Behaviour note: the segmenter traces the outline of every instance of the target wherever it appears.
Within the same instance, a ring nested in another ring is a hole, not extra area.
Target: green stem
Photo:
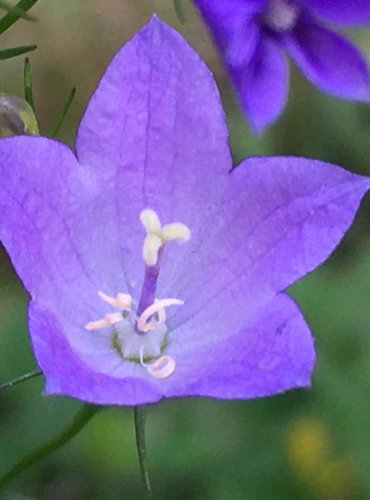
[[[63,446],[81,431],[89,421],[98,411],[102,407],[91,405],[84,405],[77,413],[72,421],[65,430],[64,430],[56,436],[32,451],[20,460],[3,475],[0,479],[0,488],[31,466]]]
[[[41,371],[36,369],[32,371],[9,381],[0,384],[0,390],[4,389],[8,387],[11,387],[20,383],[24,381],[26,381],[36,377],[42,375]]]
[[[135,431],[136,437],[136,442],[137,448],[140,467],[143,480],[146,491],[149,497],[152,496],[152,491],[148,469],[147,458],[146,454],[145,433],[145,406],[135,406],[134,409]]]

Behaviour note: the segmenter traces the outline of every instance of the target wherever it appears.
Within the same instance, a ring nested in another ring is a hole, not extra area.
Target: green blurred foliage
[[[229,402],[203,399],[170,400],[148,408],[147,435],[150,468],[156,499],[227,500],[277,500],[296,499],[338,500],[370,498],[370,200],[363,203],[359,216],[343,242],[328,262],[295,285],[290,292],[298,301],[316,337],[317,364],[311,389],[291,392],[267,399]],[[114,53],[148,18],[153,11],[181,31],[212,68],[220,86],[230,128],[230,142],[236,163],[246,155],[265,154],[295,154],[320,158],[344,165],[352,171],[370,174],[370,110],[368,105],[339,101],[324,95],[311,87],[294,70],[289,105],[281,120],[261,138],[252,137],[237,106],[225,74],[201,22],[189,2],[181,2],[185,25],[178,20],[171,0],[96,0],[92,2],[64,2],[50,0],[39,2],[31,12],[38,18],[37,24],[21,21],[1,38],[6,47],[37,43],[38,49],[31,55],[35,106],[41,131],[50,130],[71,87],[76,85],[79,91],[61,130],[61,139],[71,144],[81,113],[102,72]],[[99,413],[74,441],[9,484],[0,497],[6,499],[102,499],[107,500],[144,498],[135,447],[132,411],[128,408],[110,408]],[[0,473],[33,448],[65,427],[80,406],[78,402],[59,397],[42,397],[42,379],[35,379],[0,393]],[[26,329],[27,297],[3,251],[0,263],[0,382],[34,369],[35,364]],[[21,96],[23,71],[21,57],[1,62],[0,91]],[[368,33],[364,31],[355,35],[365,51],[370,52]]]

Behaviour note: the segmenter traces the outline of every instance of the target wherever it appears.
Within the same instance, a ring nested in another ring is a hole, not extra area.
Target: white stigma
[[[298,5],[289,0],[270,0],[268,4],[267,10],[263,17],[265,21],[273,30],[283,32],[292,29],[295,25],[298,18],[300,9]]]
[[[140,219],[147,233],[144,241],[143,250],[143,259],[148,266],[156,266],[158,259],[158,254],[161,247],[170,240],[174,240],[180,242],[185,242],[189,240],[191,232],[189,228],[184,224],[177,222],[161,226],[159,218],[155,211],[150,209],[144,209],[140,215]]]

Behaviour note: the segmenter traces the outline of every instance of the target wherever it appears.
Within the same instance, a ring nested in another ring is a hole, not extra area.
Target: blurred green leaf
[[[76,92],[76,87],[73,87],[68,95],[58,116],[56,120],[49,133],[49,136],[53,138],[56,136],[59,131],[61,126],[68,111],[75,96]]]
[[[0,488],[2,487],[25,470],[66,444],[68,442],[80,432],[94,415],[98,412],[101,407],[88,404],[85,404],[75,416],[71,423],[67,427],[66,429],[59,434],[31,452],[19,461],[0,478]]]
[[[30,62],[28,58],[25,58],[24,65],[24,94],[26,102],[30,105],[33,111],[34,111],[34,106],[33,91],[32,82],[31,67]]]
[[[10,11],[9,9],[7,13],[0,21],[0,35],[6,31],[15,23],[21,18],[24,17],[27,12],[35,5],[38,0],[20,0]],[[8,3],[1,0],[2,4],[1,7],[5,9],[5,4]]]
[[[30,15],[21,8],[17,6],[15,6],[4,0],[0,0],[0,9],[2,9],[17,15],[21,18],[31,21],[35,21],[35,17]]]
[[[21,46],[8,49],[1,50],[0,53],[0,60],[3,60],[18,56],[32,51],[36,49],[38,45],[29,45],[27,46]]]
[[[182,0],[174,0],[174,5],[175,11],[181,24],[185,24],[186,19],[185,17],[184,6]]]

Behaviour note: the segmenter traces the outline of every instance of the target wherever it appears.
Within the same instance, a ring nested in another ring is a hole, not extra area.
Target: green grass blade
[[[7,1],[5,0],[0,0],[0,9],[17,14],[20,18],[31,21],[35,21],[35,18],[26,12],[22,9],[18,7],[13,5]]]
[[[24,65],[24,94],[26,102],[30,105],[33,111],[35,110],[34,108],[33,89],[32,82],[31,67],[30,62],[28,58],[25,58]]]
[[[76,94],[76,87],[73,87],[68,95],[58,116],[56,120],[49,133],[49,136],[53,138],[57,135],[63,122],[66,115],[69,109]]]
[[[20,0],[16,5],[6,13],[0,20],[0,35],[6,31],[15,23],[21,18],[24,18],[25,15],[29,15],[26,13],[35,5],[38,0]],[[4,8],[7,2],[4,2],[4,0],[0,0],[2,4],[1,7]]]
[[[36,49],[38,47],[35,45],[29,45],[27,46],[20,46],[8,49],[1,50],[0,53],[0,60],[10,59],[10,58],[18,56],[32,51]]]

